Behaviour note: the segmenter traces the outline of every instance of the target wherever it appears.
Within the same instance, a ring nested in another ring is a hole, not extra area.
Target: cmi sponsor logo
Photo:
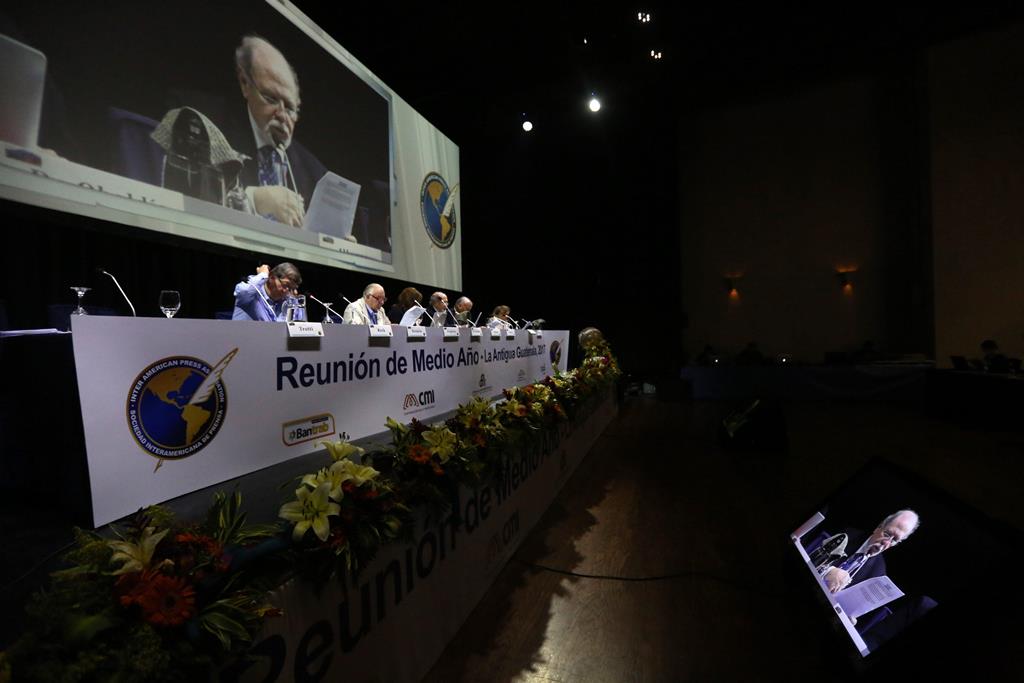
[[[335,434],[336,430],[333,415],[326,413],[288,422],[282,425],[282,442],[289,447]]]
[[[223,379],[224,372],[238,351],[236,347],[212,367],[205,360],[184,356],[163,358],[145,368],[130,385],[126,402],[126,417],[131,435],[146,453],[160,459],[182,459],[192,456],[209,444],[223,426],[227,408],[226,388]]]
[[[407,414],[420,411],[435,404],[436,402],[434,390],[427,390],[417,393],[410,393],[406,394],[403,403],[403,411]]]

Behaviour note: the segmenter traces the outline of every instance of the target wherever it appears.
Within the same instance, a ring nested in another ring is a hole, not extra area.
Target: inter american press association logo
[[[210,443],[223,425],[227,409],[227,392],[222,377],[225,369],[238,352],[236,347],[212,367],[202,359],[185,356],[175,356],[158,360],[140,372],[129,388],[126,404],[126,415],[130,432],[142,449],[153,456],[162,459],[184,459],[197,453]]]
[[[450,247],[455,238],[457,230],[457,215],[455,207],[455,199],[458,193],[458,184],[451,190],[443,177],[438,172],[431,172],[426,175],[421,186],[420,206],[421,214],[425,229],[433,244],[443,249]]]

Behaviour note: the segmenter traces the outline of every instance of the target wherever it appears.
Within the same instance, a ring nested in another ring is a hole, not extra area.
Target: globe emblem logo
[[[435,245],[441,248],[449,248],[456,237],[457,221],[457,216],[455,208],[455,199],[458,194],[458,184],[450,191],[447,183],[441,175],[435,172],[431,172],[425,177],[421,187],[421,212],[423,221],[427,234]]]
[[[552,342],[550,348],[550,357],[552,366],[558,366],[561,357],[562,349],[559,341],[556,340]]]
[[[165,358],[153,363],[138,375],[129,390],[126,406],[126,414],[130,431],[141,448],[152,456],[162,459],[183,459],[195,454],[211,442],[223,424],[227,408],[227,395],[222,376],[227,366],[238,352],[237,347],[212,367],[201,359],[185,356]]]

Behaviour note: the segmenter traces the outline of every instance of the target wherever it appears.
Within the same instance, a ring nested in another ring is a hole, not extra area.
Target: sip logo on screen
[[[560,362],[562,351],[561,346],[558,340],[552,342],[550,347],[549,356],[553,367],[557,367]]]
[[[455,207],[455,199],[458,193],[458,185],[450,191],[447,183],[441,175],[435,172],[431,172],[424,178],[421,188],[420,205],[423,222],[427,233],[433,243],[437,246],[445,249],[451,246],[456,236],[457,218]]]
[[[225,369],[238,352],[236,347],[212,367],[205,361],[194,357],[178,356],[161,359],[144,369],[131,384],[126,403],[126,415],[130,432],[142,449],[155,457],[163,459],[184,459],[198,452],[211,442],[223,425],[227,408],[226,388],[222,378]]]

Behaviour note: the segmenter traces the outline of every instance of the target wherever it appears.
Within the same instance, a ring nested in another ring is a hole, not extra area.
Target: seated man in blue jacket
[[[259,266],[256,274],[237,284],[234,290],[235,303],[232,318],[234,320],[284,321],[286,302],[295,295],[302,281],[298,268],[291,263],[283,262],[272,269],[266,264]]]

